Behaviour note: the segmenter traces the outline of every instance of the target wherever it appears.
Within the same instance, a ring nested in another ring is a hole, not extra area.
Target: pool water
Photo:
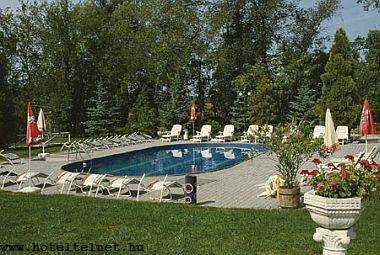
[[[140,176],[145,173],[148,176],[154,176],[167,174],[172,175],[186,174],[195,172],[199,173],[224,169],[229,168],[244,161],[248,158],[249,151],[253,148],[257,150],[265,150],[265,148],[259,145],[247,144],[181,144],[179,145],[173,145],[153,147],[95,159],[89,161],[85,161],[85,168],[83,162],[77,162],[63,166],[62,168],[67,171],[80,172],[88,172],[102,174],[109,174],[119,176]]]

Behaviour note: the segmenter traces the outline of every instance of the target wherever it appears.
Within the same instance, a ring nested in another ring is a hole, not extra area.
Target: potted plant
[[[282,180],[279,189],[279,203],[282,208],[295,208],[299,207],[300,190],[299,183],[297,179],[297,174],[301,166],[307,161],[318,151],[321,146],[321,140],[315,140],[311,139],[310,131],[306,125],[302,122],[297,125],[293,122],[290,124],[277,126],[274,131],[271,137],[261,135],[260,139],[263,144],[267,146],[269,150],[267,151],[272,159],[276,162],[275,167]]]
[[[304,197],[304,201],[313,221],[319,226],[312,238],[318,242],[324,242],[323,254],[346,255],[350,240],[355,238],[355,234],[352,227],[359,217],[363,209],[363,203],[367,197],[379,187],[379,164],[373,163],[369,164],[368,160],[362,160],[358,163],[354,163],[354,158],[351,154],[345,156],[349,163],[341,163],[337,165],[328,162],[323,169],[320,160],[316,158],[312,161],[320,168],[307,172],[312,174],[309,182],[313,190],[306,193]],[[306,174],[306,169],[301,171]]]
[[[347,163],[341,163],[337,165],[330,163],[326,164],[321,170],[313,170],[314,174],[312,174],[309,182],[313,190],[305,194],[304,199],[306,206],[310,213],[313,220],[320,226],[329,229],[348,229],[357,221],[363,208],[362,204],[364,199],[377,189],[376,181],[379,177],[379,164],[371,163],[364,159],[355,164],[353,156],[349,154],[345,156]],[[320,160],[316,158],[312,161],[318,166],[322,166]]]

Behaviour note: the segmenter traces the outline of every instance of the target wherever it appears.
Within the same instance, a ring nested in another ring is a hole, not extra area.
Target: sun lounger
[[[21,163],[21,158],[17,155],[13,153],[4,153],[3,154],[4,150],[1,150],[0,153],[0,157],[4,158],[4,159],[12,165],[15,163]]]
[[[349,131],[348,126],[337,126],[336,131],[336,132],[338,139],[339,143],[343,145],[349,141]]]
[[[178,124],[175,125],[174,124],[170,132],[165,132],[163,136],[162,134],[161,141],[167,141],[171,142],[172,140],[172,139],[176,138],[177,142],[179,140],[182,130],[182,125]]]
[[[224,128],[223,132],[220,132],[219,135],[216,136],[214,140],[213,138],[212,141],[218,141],[222,142],[231,141],[233,140],[234,129],[234,125],[226,125]]]
[[[262,197],[266,198],[270,196],[275,196],[277,192],[277,188],[283,181],[279,175],[273,175],[268,178],[268,180],[263,184],[259,184],[259,189],[265,189],[265,191],[259,194],[257,197]]]
[[[250,125],[247,131],[244,131],[243,135],[241,137],[241,142],[248,142],[250,143],[254,138],[254,143],[256,143],[257,134],[259,130],[259,126],[257,125]]]
[[[0,177],[2,177],[1,185],[1,189],[3,189],[4,188],[6,183],[8,183],[5,181],[9,180],[7,181],[11,183],[16,183],[15,180],[16,176],[17,178],[17,173],[16,173],[12,170],[5,170],[0,172]],[[9,178],[13,178],[13,180],[11,179]]]
[[[198,142],[202,142],[204,140],[208,141],[210,140],[211,132],[211,125],[203,125],[200,132],[198,131],[197,130],[197,135],[193,136],[191,140],[190,138],[190,141]]]
[[[80,192],[85,194],[86,193],[90,196],[94,188],[95,189],[96,187],[96,195],[98,191],[100,183],[103,181],[106,176],[105,174],[86,174],[80,181],[79,183],[74,183],[75,186]]]
[[[165,175],[164,180],[160,181],[157,179],[146,186],[141,185],[141,179],[138,189],[138,194],[140,193],[140,189],[148,193],[157,192],[161,193],[160,194],[159,199],[160,203],[163,200],[172,200],[172,193],[171,188],[180,188],[183,192],[183,186],[179,183],[175,181],[166,181],[168,176],[169,175]],[[166,192],[169,197],[169,199],[163,199],[164,195]],[[153,199],[155,198],[150,197]],[[138,201],[138,196],[137,199]]]
[[[41,190],[41,194],[42,194],[46,187],[46,185],[51,185],[56,186],[56,187],[60,193],[63,193],[65,186],[67,187],[67,192],[68,194],[73,187],[74,189],[73,185],[75,180],[79,179],[82,174],[78,172],[69,172],[63,171],[62,173],[58,175],[55,179],[50,178],[46,178],[43,185]]]
[[[105,182],[101,182],[99,185],[99,189],[102,193],[103,194],[107,193],[109,195],[113,195],[114,192],[117,191],[117,193],[116,197],[119,198],[120,196],[124,196],[129,197],[132,195],[131,190],[129,186],[131,184],[138,184],[140,183],[137,179],[133,178],[127,178],[127,176],[123,177],[114,177],[110,179]],[[121,195],[123,190],[124,192],[125,190],[126,194],[127,195]],[[97,197],[98,191],[97,190],[95,197],[96,195]]]
[[[323,138],[325,131],[325,126],[319,125],[318,125],[314,127],[313,134],[313,139],[316,139]]]

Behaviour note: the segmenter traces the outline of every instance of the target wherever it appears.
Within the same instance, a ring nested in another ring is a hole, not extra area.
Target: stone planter
[[[310,213],[311,217],[319,226],[313,236],[315,241],[324,243],[323,250],[323,255],[346,255],[350,241],[356,237],[352,227],[359,217],[363,208],[363,203],[362,198],[355,197],[353,198],[332,198],[322,197],[314,194],[314,191],[310,191],[304,194],[304,202]]]
[[[359,217],[361,213],[362,209],[362,198],[355,197],[353,198],[332,198],[322,197],[314,194],[314,191],[310,191],[304,194],[304,202],[306,206],[310,213],[312,219],[320,226],[324,228],[331,229],[348,229],[352,227]]]

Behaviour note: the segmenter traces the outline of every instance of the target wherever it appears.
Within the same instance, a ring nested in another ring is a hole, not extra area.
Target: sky
[[[347,33],[350,40],[352,41],[358,36],[366,36],[369,30],[380,29],[380,12],[376,11],[377,10],[365,11],[363,10],[363,6],[356,3],[356,0],[341,0],[342,7],[332,19],[323,23],[323,33],[332,37],[338,28],[343,27]],[[0,0],[0,8],[4,8],[9,7],[16,11],[18,4],[18,0]],[[318,1],[314,0],[300,0],[301,6],[306,7],[311,7]],[[326,44],[329,48],[331,46],[331,42],[327,42]]]

